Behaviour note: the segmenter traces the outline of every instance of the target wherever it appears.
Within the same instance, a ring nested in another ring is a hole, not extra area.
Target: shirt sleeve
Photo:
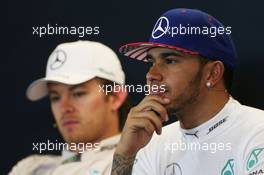
[[[30,156],[28,157],[27,157],[21,160],[14,166],[13,167],[9,173],[7,174],[10,175],[15,175],[30,174],[30,172],[32,165],[34,165],[35,160],[35,156]]]
[[[36,155],[32,155],[23,159],[16,164],[9,173],[8,175],[23,175],[28,174],[26,175],[35,174],[49,174],[47,173],[51,171],[47,171],[55,168],[57,164],[60,159],[54,158],[56,156],[48,156]]]

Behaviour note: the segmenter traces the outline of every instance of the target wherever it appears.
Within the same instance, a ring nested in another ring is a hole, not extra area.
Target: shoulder
[[[31,155],[21,160],[14,166],[9,174],[11,175],[15,174],[14,175],[19,173],[24,174],[28,174],[26,173],[32,172],[37,168],[45,164],[56,164],[61,160],[61,156],[45,155]]]
[[[256,108],[244,105],[238,103],[234,112],[236,116],[236,121],[233,127],[233,129],[236,134],[236,138],[233,140],[240,140],[239,149],[240,147],[239,156],[240,160],[241,158],[240,164],[241,170],[247,174],[251,174],[253,172],[257,171],[262,168],[263,170],[264,160],[264,111]]]
[[[232,111],[231,116],[233,116],[233,119],[229,134],[230,137],[233,136],[232,138],[240,143],[242,147],[244,146],[246,147],[244,148],[253,146],[257,143],[264,143],[264,111],[256,108],[244,105],[241,104],[236,101],[235,102],[235,106]]]
[[[248,115],[249,118],[248,119],[252,120],[253,118],[253,121],[264,121],[264,112],[263,110],[248,106],[244,105],[241,105],[241,111],[240,111],[242,115]]]
[[[33,155],[29,156],[21,160],[19,163],[32,163],[47,162],[47,161],[50,162],[57,161],[61,159],[61,156],[49,155]]]
[[[263,110],[248,106],[244,105],[238,104],[237,110],[234,112],[236,113],[238,117],[237,119],[241,129],[247,130],[247,134],[248,133],[263,131],[264,133],[264,112]]]

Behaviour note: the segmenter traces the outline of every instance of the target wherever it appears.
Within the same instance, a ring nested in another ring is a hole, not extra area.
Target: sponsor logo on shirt
[[[249,175],[264,175],[264,169],[258,169],[260,170],[256,170],[248,174]]]
[[[249,156],[248,160],[247,161],[247,169],[248,171],[252,169],[259,161],[259,158],[260,156],[263,152],[264,148],[255,148],[257,149],[253,149]]]
[[[227,117],[219,121],[215,124],[209,128],[207,135],[215,129],[227,121]]]
[[[235,175],[234,172],[234,159],[229,159],[225,165],[221,172],[221,175]]]
[[[172,163],[167,165],[165,170],[164,175],[182,175],[182,171],[180,165],[177,163]]]
[[[96,169],[92,169],[94,168],[90,169],[88,175],[101,175],[101,172]]]
[[[199,131],[198,130],[193,133],[185,133],[185,135],[189,135],[194,136],[197,138],[199,138],[197,134],[198,134]]]

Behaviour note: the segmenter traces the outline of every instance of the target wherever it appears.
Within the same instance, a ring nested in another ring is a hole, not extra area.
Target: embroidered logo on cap
[[[50,69],[54,70],[59,68],[66,62],[67,56],[66,52],[62,50],[57,50],[53,52],[51,56],[51,60]]]

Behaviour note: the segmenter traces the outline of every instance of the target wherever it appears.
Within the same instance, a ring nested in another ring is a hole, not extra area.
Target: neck
[[[88,150],[85,148],[89,148],[87,149],[90,150],[96,149],[96,148],[100,142],[106,139],[114,136],[120,134],[119,127],[119,117],[117,112],[111,112],[106,115],[106,120],[108,120],[108,121],[105,127],[102,128],[104,128],[100,136],[93,140],[90,140],[81,142],[79,143],[84,143],[88,145],[88,147],[85,147],[80,149],[76,148],[78,149],[73,148],[76,150],[70,150],[73,152],[80,153]]]
[[[107,118],[109,121],[103,136],[102,136],[101,140],[103,140],[110,137],[120,134],[119,127],[119,121],[121,117],[119,116],[118,111],[111,111],[107,116]]]
[[[223,91],[219,92],[215,92],[209,93],[205,96],[201,98],[200,98],[194,103],[187,106],[181,111],[177,115],[178,118],[180,122],[181,127],[184,129],[189,129],[194,128],[204,123],[214,117],[224,106],[228,101],[229,99],[229,94]]]

